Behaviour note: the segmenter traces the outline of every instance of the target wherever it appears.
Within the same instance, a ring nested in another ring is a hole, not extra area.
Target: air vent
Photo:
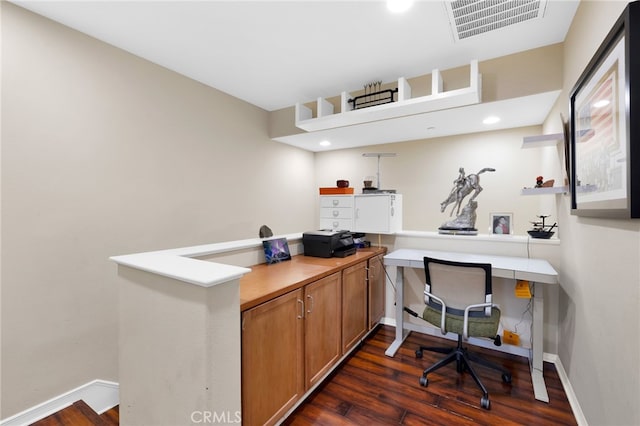
[[[457,41],[533,19],[542,18],[548,0],[455,0],[445,2],[454,37]]]

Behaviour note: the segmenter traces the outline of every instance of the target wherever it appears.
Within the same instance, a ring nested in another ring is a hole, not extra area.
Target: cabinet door
[[[244,312],[242,318],[242,419],[245,426],[273,424],[304,394],[304,345],[303,341],[304,325],[304,313],[303,290],[296,290]]]
[[[354,230],[358,232],[389,234],[402,230],[402,198],[401,194],[364,194],[355,196],[354,201]]]
[[[307,388],[314,385],[333,365],[341,357],[341,330],[340,325],[341,303],[341,276],[339,272],[307,285],[305,289],[305,374]]]
[[[383,261],[383,256],[381,255],[369,259],[368,275],[369,297],[369,329],[373,328],[381,319],[384,315],[385,309],[385,281],[386,283]]]
[[[367,308],[368,296],[366,276],[366,266],[367,262],[364,261],[343,270],[342,275],[342,338],[343,354],[347,351],[361,339],[366,334],[368,322],[368,313]]]

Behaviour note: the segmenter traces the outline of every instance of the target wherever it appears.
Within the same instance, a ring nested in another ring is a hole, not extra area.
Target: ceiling
[[[432,69],[445,69],[467,65],[474,59],[481,61],[564,41],[578,4],[578,0],[542,0],[543,17],[526,21],[457,41],[444,1],[419,1],[406,13],[391,14],[383,1],[292,1],[165,1],[14,1],[18,5],[264,109],[272,111],[317,99],[339,95],[343,91],[357,91],[370,81],[392,82],[401,77],[410,78],[430,73]],[[419,124],[423,131],[406,132],[409,139],[461,133],[459,115],[449,124],[442,117],[436,125]],[[505,118],[496,128],[540,124],[553,103],[547,96],[537,108],[546,108],[538,122],[512,123]],[[280,141],[316,151],[323,150],[307,140],[315,131]],[[368,136],[343,136],[347,144],[334,143],[331,149],[370,144]],[[349,135],[345,129],[318,136]],[[474,114],[484,115],[485,110],[476,106]],[[395,132],[394,140],[410,140]],[[500,107],[508,111],[515,106],[511,103]],[[435,127],[436,132],[425,134],[427,127]]]

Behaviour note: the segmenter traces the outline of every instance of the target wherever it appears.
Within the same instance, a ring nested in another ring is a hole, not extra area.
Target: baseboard
[[[61,410],[71,405],[78,400],[82,400],[88,404],[91,408],[99,414],[101,414],[119,404],[119,387],[118,383],[101,380],[95,380],[70,391],[0,421],[0,426],[26,426],[31,424]]]
[[[562,384],[576,420],[579,426],[588,426],[588,424],[568,377],[560,359],[557,355],[553,354],[543,353],[543,360],[554,364],[559,377]]]

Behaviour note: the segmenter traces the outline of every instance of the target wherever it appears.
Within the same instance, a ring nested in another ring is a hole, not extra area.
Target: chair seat
[[[468,320],[468,335],[471,337],[478,337],[495,338],[499,327],[500,315],[500,310],[496,307],[492,307],[491,316],[489,317],[480,316],[476,317],[470,316]],[[445,326],[446,331],[462,335],[463,333],[463,326],[464,320],[462,316],[446,313]],[[434,325],[439,325],[441,322],[441,311],[433,308],[427,304],[422,316],[424,320]]]

